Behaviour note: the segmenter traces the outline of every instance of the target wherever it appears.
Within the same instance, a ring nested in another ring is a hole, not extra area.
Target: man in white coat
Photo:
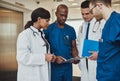
[[[87,30],[88,24],[89,23],[90,23],[88,33],[88,40],[92,40],[99,41],[99,40],[101,37],[102,30],[105,22],[106,21],[102,20],[99,22],[95,21],[97,20],[95,19],[93,14],[89,7],[89,5],[90,1],[85,1],[81,3],[81,13],[84,20],[83,24],[81,25],[78,32],[78,36],[77,40],[78,46],[79,56],[82,57],[82,52],[83,48],[84,40],[86,37]],[[97,53],[95,52],[93,52],[89,58],[82,59],[80,63],[79,62],[79,67],[81,71],[81,81],[97,81],[96,78],[96,65],[97,65],[96,61],[97,57]]]

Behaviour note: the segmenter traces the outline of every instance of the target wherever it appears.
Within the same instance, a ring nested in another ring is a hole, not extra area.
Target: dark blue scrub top
[[[97,67],[97,77],[98,81],[120,81],[120,14],[115,12],[112,12],[111,16],[110,17],[106,23],[102,32],[102,41],[100,43],[99,47],[99,51],[97,63],[98,64]]]
[[[64,28],[59,28],[56,22],[55,22],[53,23],[52,24],[48,26],[47,30],[43,31],[45,32],[45,36],[48,41],[49,41],[51,49],[51,52],[55,54],[57,56],[61,56],[67,59],[71,58],[72,56],[72,52],[71,54],[72,48],[71,44],[73,39],[74,41],[76,38],[76,34],[74,29],[72,29],[74,28],[66,24],[65,23]]]

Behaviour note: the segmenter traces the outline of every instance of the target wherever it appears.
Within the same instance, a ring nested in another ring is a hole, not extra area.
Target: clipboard
[[[64,61],[61,63],[72,63],[72,61],[80,61],[80,60],[88,57],[78,57],[80,58],[75,58],[65,59],[64,57]]]
[[[93,51],[97,51],[98,53],[99,49],[99,42],[98,41],[90,40],[85,39],[84,42],[83,46],[82,57],[88,57],[92,55],[90,53]]]

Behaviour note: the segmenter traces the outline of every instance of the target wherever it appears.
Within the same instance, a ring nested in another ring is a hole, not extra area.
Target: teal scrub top
[[[115,12],[112,12],[111,16],[110,17],[107,21],[102,32],[102,37],[99,46],[99,51],[97,63],[97,80],[100,81],[120,81],[120,14]]]
[[[45,36],[48,41],[49,41],[51,49],[51,52],[55,54],[57,56],[61,56],[65,58],[66,59],[70,59],[72,56],[72,40],[75,40],[76,38],[76,34],[74,29],[72,29],[74,28],[66,24],[65,23],[64,28],[59,28],[56,22],[52,23],[52,24],[48,26],[47,30],[44,31],[46,36]]]

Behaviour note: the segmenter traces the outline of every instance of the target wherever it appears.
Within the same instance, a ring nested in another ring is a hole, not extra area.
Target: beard
[[[103,19],[102,15],[98,14],[100,15],[95,15],[96,20],[99,21]]]

